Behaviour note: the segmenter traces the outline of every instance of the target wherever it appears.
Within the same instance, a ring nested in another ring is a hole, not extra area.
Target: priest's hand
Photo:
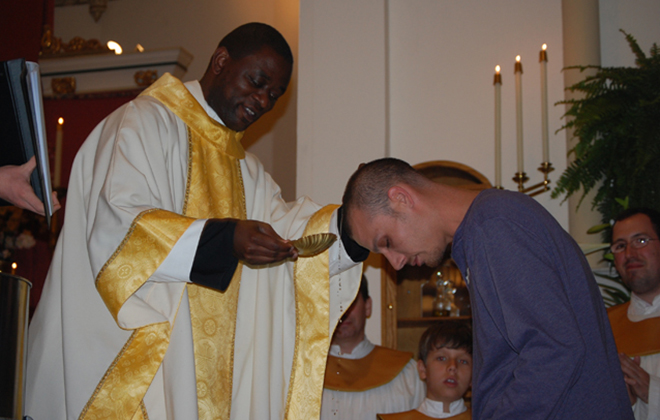
[[[650,377],[648,373],[640,367],[641,360],[639,356],[637,356],[631,359],[624,353],[620,353],[619,358],[624,375],[624,379],[633,395],[648,404],[648,400]]]
[[[274,263],[288,259],[296,259],[298,255],[297,251],[290,241],[282,239],[273,229],[270,225],[262,222],[251,220],[237,220],[234,234],[234,251],[238,259],[249,264],[258,265]]]
[[[8,165],[0,168],[0,198],[4,199],[14,205],[23,209],[29,210],[41,215],[45,215],[44,205],[35,194],[30,183],[30,176],[36,166],[36,161],[34,156],[29,161],[22,165],[18,166]],[[54,210],[58,210],[61,206],[54,192],[53,194]]]

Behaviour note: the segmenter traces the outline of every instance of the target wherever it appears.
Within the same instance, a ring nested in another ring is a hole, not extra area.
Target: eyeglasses
[[[614,243],[609,247],[612,253],[616,254],[624,251],[628,245],[635,249],[639,249],[644,247],[648,245],[650,241],[659,239],[655,238],[650,238],[646,236],[641,236],[635,238],[629,243],[622,240]]]

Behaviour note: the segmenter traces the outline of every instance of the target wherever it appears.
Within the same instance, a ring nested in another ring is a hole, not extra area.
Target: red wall
[[[17,58],[24,58],[30,61],[37,61],[40,48],[40,42],[43,25],[47,23],[53,27],[54,0],[3,0],[0,4],[0,38],[1,42],[0,53],[0,61],[5,61]]]
[[[50,163],[51,173],[54,169],[55,140],[57,121],[61,116],[64,120],[63,131],[62,171],[61,178],[62,186],[68,185],[70,171],[75,155],[86,138],[95,127],[99,123],[110,113],[125,103],[133,99],[135,94],[128,96],[81,99],[44,99],[44,106],[47,135],[49,145]]]
[[[127,95],[90,98],[44,99],[45,116],[51,161],[51,170],[55,169],[53,161],[57,120],[64,117],[62,172],[61,179],[64,186],[68,184],[70,171],[75,155],[87,136],[102,119],[117,108],[135,97],[135,91]],[[41,37],[44,24],[53,25],[54,0],[1,0],[0,8],[0,61],[22,58],[31,61],[38,61]],[[37,241],[37,246],[27,250],[19,250],[15,255],[18,266],[16,274],[26,278],[33,283],[30,301],[31,313],[39,299],[53,252],[46,241]],[[64,208],[56,216],[61,221],[64,215]],[[53,33],[57,37],[57,27]],[[62,204],[66,206],[65,199]]]

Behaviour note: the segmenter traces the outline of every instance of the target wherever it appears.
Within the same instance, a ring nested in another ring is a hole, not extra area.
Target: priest
[[[244,151],[240,143],[242,132],[272,108],[288,86],[294,58],[282,35],[267,24],[252,23],[236,28],[220,42],[202,79],[184,84],[167,73],[133,101],[115,111],[95,128],[75,158],[69,185],[66,217],[41,300],[30,329],[25,414],[37,419],[266,419],[307,419],[319,416],[324,368],[332,330],[357,293],[361,270],[360,263],[369,253],[344,236],[328,250],[310,258],[300,258],[289,239],[330,231],[341,237],[341,212],[336,206],[320,207],[304,197],[293,204],[282,201],[279,189],[255,157]]]

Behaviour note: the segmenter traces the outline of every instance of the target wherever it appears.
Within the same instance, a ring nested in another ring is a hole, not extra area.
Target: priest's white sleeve
[[[118,318],[119,325],[123,328],[131,329],[157,322],[162,322],[166,320],[173,324],[184,288],[189,281],[189,276],[196,252],[198,243],[207,219],[199,219],[194,222],[177,242],[167,257],[145,284],[134,294],[129,298],[119,311]]]

